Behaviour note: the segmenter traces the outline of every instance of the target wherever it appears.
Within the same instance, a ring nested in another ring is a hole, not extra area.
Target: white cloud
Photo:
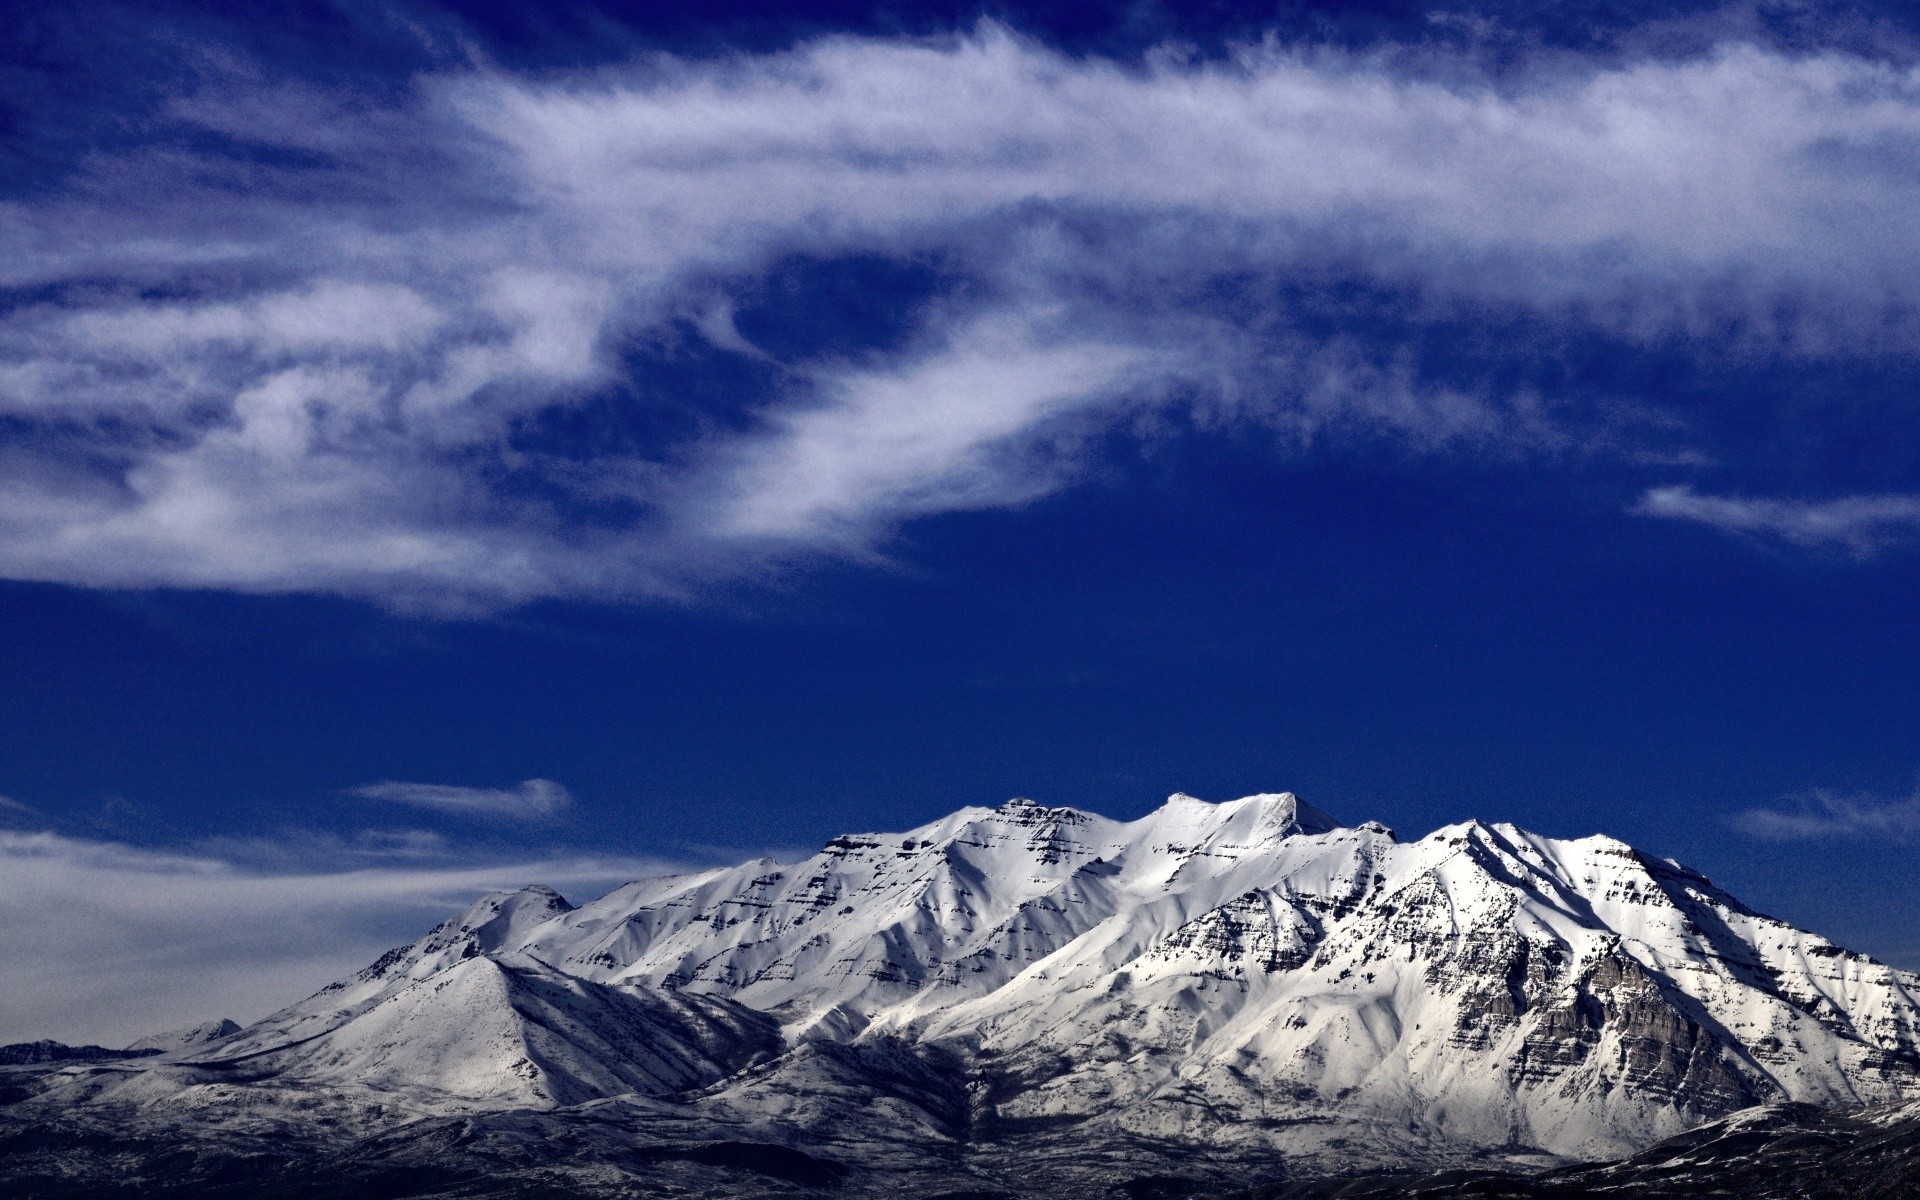
[[[1920,794],[1904,799],[1891,801],[1866,795],[1844,795],[1826,790],[1815,790],[1790,807],[1754,808],[1735,815],[1735,824],[1747,833],[1771,840],[1798,840],[1875,837],[1903,840],[1920,836]]]
[[[961,331],[942,353],[885,368],[832,371],[821,380],[822,403],[772,415],[767,433],[730,448],[732,460],[717,482],[722,494],[715,513],[702,515],[721,536],[845,542],[856,547],[870,538],[875,519],[1003,504],[1013,498],[1052,490],[1046,465],[1007,452],[1008,444],[1048,422],[1094,404],[1112,405],[1132,394],[1127,380],[1167,371],[1134,347],[1093,342],[1037,343],[1024,323],[1002,317]]]
[[[64,315],[59,333],[72,341],[126,354],[159,356],[198,352],[210,346],[239,346],[265,355],[313,352],[397,351],[417,344],[432,333],[442,319],[432,306],[408,288],[388,284],[371,285],[320,279],[301,291],[275,294],[240,302],[176,304],[84,311]]]
[[[534,820],[553,816],[572,803],[572,796],[562,785],[548,779],[532,778],[512,788],[481,788],[436,784],[384,781],[350,789],[350,795],[450,813],[516,820]]]
[[[1870,554],[1894,538],[1920,531],[1920,495],[1868,495],[1816,501],[1700,495],[1685,485],[1650,489],[1633,510],[1639,514],[1700,522],[1727,532],[1772,536],[1802,547],[1838,546],[1860,555]]]
[[[168,852],[39,832],[0,832],[0,909],[7,917],[0,943],[0,973],[8,982],[0,1013],[0,1043],[39,1038],[120,1046],[145,1034],[224,1016],[253,1020],[367,964],[387,947],[411,940],[484,891],[543,881],[581,900],[633,879],[673,869],[658,860],[568,855],[489,861],[463,860],[430,837],[402,835],[362,839],[344,848],[324,840],[226,845],[199,852]]]
[[[1657,342],[1711,339],[1717,353],[1910,355],[1920,328],[1920,73],[1842,54],[1782,55],[1737,45],[1696,60],[1557,65],[1494,82],[1463,62],[1257,47],[1220,63],[1128,65],[1060,56],[989,27],[946,41],[828,38],[785,53],[689,62],[657,57],[575,79],[480,71],[425,80],[408,104],[237,86],[176,103],[172,116],[247,144],[324,152],[329,168],[166,148],[99,158],[65,190],[0,206],[0,282],[46,298],[0,314],[0,416],[31,432],[0,448],[0,576],[110,587],[181,586],[338,592],[441,607],[484,606],[543,596],[657,593],[810,549],[861,554],[915,514],[1024,502],[1072,479],[1084,433],[1178,404],[1303,435],[1360,431],[1422,450],[1457,446],[1588,450],[1609,440],[1523,388],[1441,386],[1422,379],[1396,346],[1315,334],[1282,302],[1212,303],[1222,281],[1259,281],[1249,296],[1320,277],[1407,291],[1413,324],[1497,307],[1561,328]],[[710,423],[690,442],[553,449],[527,433],[621,378],[620,349],[703,328],[721,350],[760,357],[725,314],[790,255],[937,261],[960,283],[923,309],[897,353],[799,363],[750,428]]]

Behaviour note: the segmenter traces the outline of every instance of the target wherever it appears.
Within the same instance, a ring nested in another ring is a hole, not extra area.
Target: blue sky
[[[666,16],[645,7],[308,6],[267,23],[242,6],[19,12],[0,87],[0,854],[1,960],[43,982],[0,1012],[0,1036],[131,1038],[163,1023],[258,1014],[415,931],[477,888],[542,878],[577,896],[641,871],[805,849],[842,830],[898,828],[1017,794],[1132,817],[1177,789],[1215,799],[1287,787],[1348,820],[1381,819],[1410,835],[1472,815],[1570,837],[1603,830],[1692,863],[1759,907],[1896,962],[1919,966],[1920,720],[1920,226],[1920,28],[1899,6],[1462,4],[1132,6],[1126,9],[726,5]]]

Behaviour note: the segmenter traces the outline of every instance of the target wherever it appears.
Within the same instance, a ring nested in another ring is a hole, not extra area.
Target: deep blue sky
[[[1920,769],[1920,434],[1908,243],[1860,250],[1895,280],[1856,280],[1847,204],[1909,224],[1920,140],[1883,129],[1808,138],[1805,163],[1852,187],[1815,221],[1666,273],[1630,226],[1539,260],[1497,197],[1484,216],[1494,248],[1450,249],[1479,235],[1407,233],[1393,204],[1353,216],[1386,232],[1325,251],[1235,250],[1257,213],[1188,259],[1126,257],[1210,203],[1186,200],[1135,226],[1123,200],[1062,201],[1045,228],[1114,270],[1048,274],[1050,324],[1005,355],[1085,329],[1181,362],[1062,434],[1045,415],[980,443],[1028,467],[982,466],[930,500],[900,482],[773,532],[698,496],[738,445],[901,360],[1018,291],[1009,262],[984,252],[1051,200],[961,217],[939,234],[787,244],[699,267],[732,333],[622,297],[595,334],[593,372],[499,376],[476,396],[566,394],[510,417],[509,454],[316,519],[276,491],[270,543],[428,528],[457,508],[459,530],[535,530],[489,554],[546,553],[531,582],[256,563],[202,531],[188,553],[159,529],[102,542],[88,514],[50,518],[11,491],[0,607],[0,789],[9,826],[105,844],[233,857],[281,842],[400,829],[437,832],[446,858],[598,853],[692,860],[805,848],[843,830],[903,827],[1017,794],[1131,818],[1177,789],[1214,799],[1285,787],[1350,821],[1376,817],[1411,835],[1472,815],[1562,836],[1604,831],[1693,864],[1759,907],[1905,965],[1920,966],[1920,816],[1910,798]],[[1500,96],[1602,71],[1701,61],[1729,42],[1787,64],[1824,49],[1867,71],[1910,71],[1913,25],[1897,6],[1426,5],[1380,4],[538,6],[183,8],[161,19],[110,7],[27,22],[2,83],[9,204],[40,232],[18,237],[47,263],[11,272],[4,297],[9,362],[86,361],[81,376],[8,376],[0,471],[56,493],[84,475],[106,488],[220,424],[252,383],[227,346],[189,379],[45,321],[77,312],[223,303],[334,276],[258,250],[296,243],[301,213],[366,230],[473,229],[493,212],[473,166],[431,166],[449,142],[406,108],[420,80],[476,70],[514,86],[613,78],[661,50],[698,65],[778,53],[840,31],[895,45],[1002,21],[1032,54],[1135,65],[1171,43],[1202,66],[1258,39]],[[559,781],[574,801],[555,817],[517,824],[350,795],[376,780],[506,789],[529,777]],[[1406,393],[1414,418],[1355,403],[1306,437],[1292,423],[1288,369],[1328,351],[1380,369],[1353,390]],[[695,482],[605,496],[576,486],[613,460]],[[162,262],[81,247],[102,219],[110,230],[164,229]],[[97,397],[117,387],[181,391],[184,417],[130,416]],[[322,145],[258,132],[277,110],[349,131]],[[1450,397],[1492,398],[1470,436],[1439,432]],[[233,213],[188,219],[201,180],[221,173]],[[580,536],[645,547],[642,564],[594,574],[610,554]],[[381,386],[408,386],[417,362],[379,360]],[[286,342],[269,365],[338,366]],[[233,490],[245,507],[277,486],[269,473]],[[1276,379],[1260,413],[1221,413]],[[763,496],[801,487],[783,458]],[[378,277],[439,297],[404,265]],[[244,115],[181,119],[189,99]],[[256,238],[235,260],[188,251]],[[365,129],[337,113],[401,112]],[[1651,490],[1689,489],[1663,516]],[[726,520],[747,531],[713,550]]]

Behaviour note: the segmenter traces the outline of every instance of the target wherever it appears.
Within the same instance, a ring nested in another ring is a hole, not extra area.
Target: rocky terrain
[[[1741,1200],[1905,1200],[1920,1195],[1920,1106],[1902,1105],[1841,1111],[1786,1103],[1750,1109],[1666,1141],[1627,1159],[1523,1175],[1473,1170],[1284,1182],[1235,1192],[1212,1200],[1643,1200],[1700,1200],[1705,1197],[1737,1197]]]
[[[900,833],[840,836],[812,857],[638,881],[577,908],[544,886],[497,894],[348,978],[243,1030],[216,1025],[141,1042],[142,1057],[26,1063],[0,1069],[0,1179],[17,1195],[618,1195],[834,1193],[930,1197],[1192,1195],[1260,1185],[1272,1196],[1405,1194],[1530,1195],[1641,1194],[1674,1155],[1706,1155],[1722,1171],[1757,1137],[1783,1155],[1907,1137],[1920,1086],[1920,979],[1754,912],[1695,872],[1603,836],[1562,841],[1470,821],[1404,843],[1376,822],[1348,828],[1285,793],[1212,804],[1181,796],[1133,823],[1017,800]]]

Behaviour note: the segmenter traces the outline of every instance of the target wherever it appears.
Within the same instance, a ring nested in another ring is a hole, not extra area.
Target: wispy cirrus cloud
[[[1782,806],[1751,808],[1735,815],[1734,825],[1750,834],[1773,841],[1874,837],[1904,840],[1920,837],[1920,793],[1908,798],[1891,800],[1864,794],[1849,795],[1822,789],[1807,793]]]
[[[1650,489],[1632,509],[1642,515],[1698,522],[1726,532],[1772,537],[1802,547],[1839,547],[1859,555],[1868,555],[1891,542],[1920,532],[1920,496],[1899,494],[1851,496],[1827,500],[1803,500],[1703,495],[1684,485]]]
[[[488,890],[545,882],[580,898],[599,894],[627,880],[672,871],[677,864],[660,859],[558,852],[505,858],[464,851],[430,835],[379,832],[345,841],[325,838],[255,839],[185,850],[164,850],[43,832],[0,832],[0,912],[7,913],[7,932],[0,940],[0,971],[9,981],[5,1003],[0,1005],[0,1043],[43,1037],[116,1046],[154,1032],[224,1016],[248,1022],[367,964],[391,945],[413,940],[435,923]]]
[[[942,39],[823,38],[784,52],[692,60],[653,56],[574,78],[476,69],[428,75],[400,99],[268,86],[242,75],[200,84],[155,116],[151,144],[93,157],[66,185],[0,204],[0,409],[0,576],[102,586],[335,592],[452,610],[551,596],[673,595],[805,554],[867,554],[913,516],[1026,502],[1071,482],[1095,438],[1157,412],[1307,438],[1378,437],[1418,452],[1586,453],[1638,437],[1632,421],[1556,401],[1520,347],[1508,370],[1465,381],[1435,377],[1407,342],[1495,312],[1547,329],[1643,344],[1713,343],[1719,355],[1911,355],[1920,288],[1920,78],[1908,67],[1839,53],[1783,54],[1736,44],[1690,59],[1559,61],[1497,80],[1437,53],[1355,54],[1266,43],[1218,60],[1070,58],[991,26]],[[899,345],[779,361],[722,319],[791,260],[938,262],[946,283],[916,304]],[[704,337],[707,349],[769,370],[756,390],[674,425],[685,398],[633,390],[629,355]],[[1784,537],[1905,520],[1820,513],[1747,515],[1671,489],[1647,503],[1726,526],[1768,519]],[[1391,330],[1336,327],[1355,289],[1400,295]],[[632,411],[613,437],[556,436],[613,395]]]
[[[837,371],[822,383],[820,403],[770,416],[767,431],[732,448],[731,461],[716,475],[716,505],[696,516],[722,536],[841,543],[855,550],[873,538],[873,523],[910,515],[998,505],[1053,490],[1060,464],[1015,443],[1022,435],[1094,407],[1115,407],[1136,396],[1170,365],[1149,349],[1109,342],[1037,338],[1030,322],[1003,316],[961,331],[939,352],[897,366]]]
[[[512,820],[535,820],[553,817],[572,804],[572,796],[565,787],[549,779],[531,778],[511,788],[491,788],[395,781],[383,781],[349,789],[349,795],[453,814]]]

